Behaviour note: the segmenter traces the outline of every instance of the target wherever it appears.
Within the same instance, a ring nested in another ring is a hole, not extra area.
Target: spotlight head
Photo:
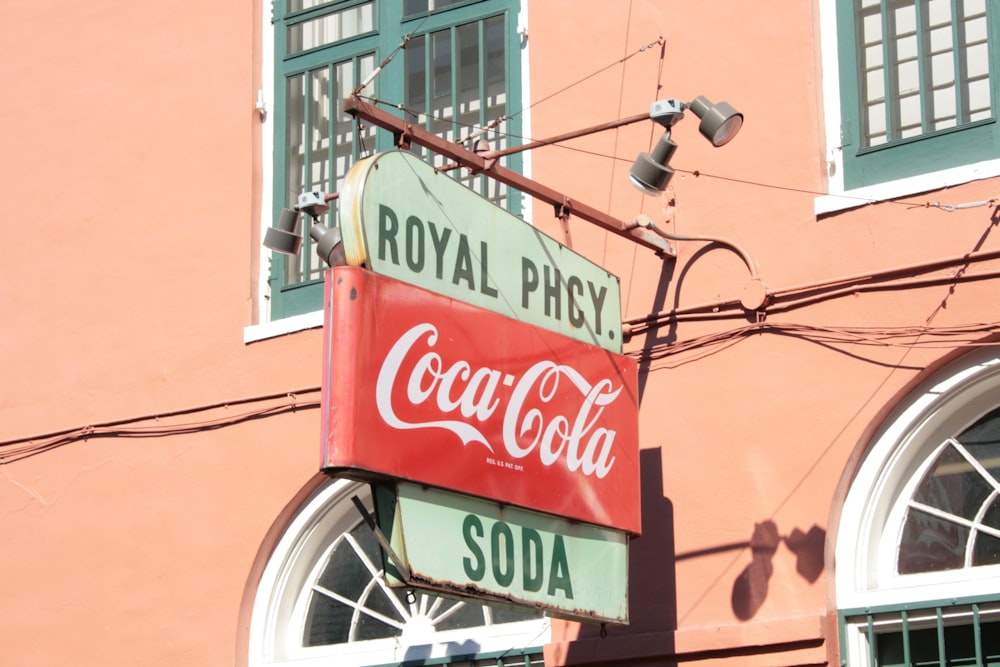
[[[330,228],[316,222],[310,229],[310,236],[316,244],[317,255],[330,267],[347,265],[340,230],[336,228]]]
[[[330,207],[326,200],[326,194],[317,190],[312,192],[304,192],[299,194],[297,202],[294,208],[297,211],[303,212],[312,217],[316,218],[328,211]]]
[[[650,106],[649,118],[669,129],[683,117],[685,105],[680,100],[674,99],[666,99],[653,102]]]
[[[630,182],[636,187],[645,193],[651,195],[657,195],[665,189],[674,172],[668,165],[669,161],[678,145],[670,139],[670,132],[666,131],[662,136],[651,153],[640,153],[630,170]]]
[[[302,237],[298,232],[299,212],[289,209],[283,209],[275,226],[266,230],[262,245],[274,251],[285,254],[294,255],[298,253],[302,243]]]
[[[715,147],[724,145],[733,139],[740,129],[743,122],[743,115],[725,101],[713,105],[705,96],[699,96],[687,107],[701,119],[699,130]]]

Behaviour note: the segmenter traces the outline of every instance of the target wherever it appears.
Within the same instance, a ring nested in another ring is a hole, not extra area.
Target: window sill
[[[269,322],[244,327],[243,336],[243,343],[247,344],[305,330],[323,327],[324,315],[323,310],[319,310]]]
[[[823,215],[882,201],[899,198],[953,186],[977,180],[1000,176],[1000,160],[989,160],[968,165],[907,178],[817,197],[814,201],[814,212],[817,217]]]

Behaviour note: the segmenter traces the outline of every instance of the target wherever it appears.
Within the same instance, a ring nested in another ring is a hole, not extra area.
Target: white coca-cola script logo
[[[537,449],[542,464],[549,467],[564,456],[568,470],[604,478],[616,462],[611,452],[617,431],[596,425],[606,407],[615,401],[622,390],[605,377],[592,385],[574,368],[550,361],[538,361],[519,377],[486,367],[474,369],[466,360],[458,360],[448,365],[434,349],[438,339],[438,330],[433,324],[423,323],[413,327],[399,338],[387,354],[379,371],[376,387],[376,401],[379,414],[389,426],[402,430],[435,428],[449,431],[458,436],[464,445],[480,443],[492,452],[492,446],[477,424],[486,424],[495,414],[502,419],[501,429],[503,445],[511,458],[522,459]],[[537,407],[525,407],[529,405],[550,404],[564,380],[580,399],[575,415],[545,414]],[[393,397],[405,398],[411,406],[434,405],[444,419],[409,422],[399,417]],[[512,388],[505,409],[498,413],[501,401],[498,391],[500,384]],[[408,378],[401,375],[403,368],[410,368]]]

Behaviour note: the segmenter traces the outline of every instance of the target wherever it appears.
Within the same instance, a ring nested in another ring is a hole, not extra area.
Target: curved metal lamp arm
[[[744,248],[737,244],[721,238],[704,235],[684,235],[671,233],[658,227],[652,219],[646,214],[640,214],[636,219],[626,224],[628,228],[644,228],[665,239],[673,241],[697,241],[713,243],[729,248],[739,256],[748,268],[750,275],[750,280],[745,287],[740,299],[742,306],[748,311],[763,311],[770,299],[770,295],[759,276],[756,264]]]
[[[658,227],[648,215],[640,214],[635,220],[630,222],[631,226],[645,228],[668,240],[677,241],[697,241],[714,243],[729,248],[739,255],[747,267],[753,279],[759,280],[758,270],[755,263],[746,250],[737,244],[718,237],[703,235],[684,235],[671,233]]]

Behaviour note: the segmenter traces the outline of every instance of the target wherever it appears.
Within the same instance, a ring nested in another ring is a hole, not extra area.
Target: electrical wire
[[[22,460],[66,445],[95,438],[157,438],[213,431],[254,420],[302,410],[312,410],[320,407],[320,400],[300,400],[300,396],[307,396],[321,391],[321,387],[310,387],[297,390],[220,402],[166,412],[137,416],[8,440],[0,442],[0,465]],[[216,418],[170,424],[158,423],[173,418],[257,403],[273,402],[279,400],[283,401],[278,404]]]
[[[563,93],[576,86],[616,66],[624,63],[634,57],[647,50],[651,50],[654,46],[666,44],[664,38],[660,36],[655,40],[647,43],[641,46],[636,50],[613,62],[587,75],[582,78],[559,89],[543,97],[526,107],[510,116],[511,118],[524,112]]]
[[[868,205],[885,204],[904,206],[909,209],[933,208],[950,213],[972,208],[1000,206],[1000,195],[988,199],[956,204],[945,204],[938,201],[919,202],[889,199],[882,200],[843,194],[831,193],[805,188],[768,183],[709,173],[698,169],[687,169],[671,166],[675,173],[687,174],[697,178],[705,177],[728,182],[781,191],[803,194],[816,197],[821,196],[835,197]],[[546,145],[568,151],[622,162],[631,163],[632,159],[557,143],[546,144]],[[518,139],[512,135],[504,135]]]
[[[433,121],[449,122],[473,131],[462,140],[466,141],[479,136],[498,126],[502,123],[524,113],[538,105],[614,67],[623,63],[655,46],[665,44],[661,35],[655,40],[644,44],[634,51],[611,63],[573,82],[510,114],[500,116],[490,121],[483,127],[459,121],[451,117],[442,117],[407,107],[401,103],[397,103],[361,94],[363,90],[375,76],[370,75],[363,84],[358,86],[352,94],[375,105],[390,107],[417,119],[424,117]],[[498,132],[503,139],[516,139],[529,142],[530,138],[509,133]],[[402,44],[372,73],[375,74],[389,63],[403,45]],[[404,38],[404,43],[411,39],[416,29]]]
[[[782,323],[763,321],[678,342],[655,344],[626,354],[648,365],[648,372],[685,365],[719,353],[753,336],[764,334],[779,334],[833,348],[854,357],[861,357],[855,348],[874,347],[884,348],[899,347],[910,349],[952,349],[959,347],[995,346],[1000,342],[983,342],[985,337],[1000,336],[1000,322],[990,322],[945,326],[855,327],[849,326],[820,326],[795,323]],[[650,363],[666,359],[677,360],[655,365]]]

